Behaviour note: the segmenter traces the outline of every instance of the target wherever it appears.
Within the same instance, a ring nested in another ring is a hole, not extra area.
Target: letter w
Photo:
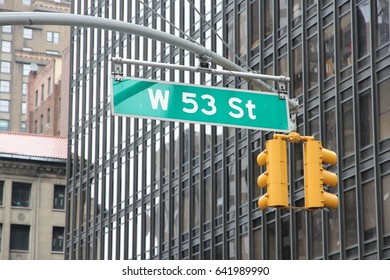
[[[161,90],[157,89],[155,95],[152,89],[148,88],[149,95],[152,107],[154,110],[158,109],[160,103],[162,110],[166,111],[168,108],[169,92],[170,94],[169,90],[165,90],[164,97]]]

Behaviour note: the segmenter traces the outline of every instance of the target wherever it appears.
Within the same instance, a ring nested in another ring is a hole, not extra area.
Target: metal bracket
[[[212,53],[210,50],[206,49],[205,48],[205,53],[201,55],[198,56],[199,60],[199,68],[210,68],[211,57]]]
[[[280,100],[281,99],[286,99],[288,95],[287,90],[287,82],[283,81],[278,81],[278,88],[277,92],[278,92]]]
[[[278,88],[277,92],[279,96],[279,98],[285,100],[287,99],[289,108],[290,110],[290,127],[292,128],[292,132],[297,130],[297,124],[296,122],[299,103],[297,99],[290,99],[288,96],[287,85],[288,87],[288,80],[286,79],[287,80],[282,80],[278,81]]]
[[[120,82],[122,81],[123,77],[122,65],[120,64],[114,63],[114,69],[116,69],[112,73],[114,76],[114,80]]]

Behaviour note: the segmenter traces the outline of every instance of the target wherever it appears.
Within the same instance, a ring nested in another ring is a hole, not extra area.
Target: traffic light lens
[[[261,152],[257,157],[257,164],[261,167],[265,165],[266,163],[266,161],[267,155],[265,151]]]
[[[324,192],[324,206],[329,208],[336,209],[338,206],[339,201],[337,196],[333,194],[326,192]]]
[[[338,176],[334,173],[330,172],[326,170],[323,170],[323,184],[328,185],[332,187],[336,187],[338,182]]]
[[[266,172],[262,174],[258,177],[257,182],[258,186],[261,187],[261,188],[266,186],[267,184],[267,177],[268,177]]]
[[[269,197],[268,199],[268,194],[264,194],[266,195],[261,196],[258,201],[258,207],[262,210],[266,209],[268,207],[268,203]]]

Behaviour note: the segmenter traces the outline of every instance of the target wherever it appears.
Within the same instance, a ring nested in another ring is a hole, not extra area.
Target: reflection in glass
[[[313,258],[316,259],[320,258],[323,254],[322,247],[323,247],[322,226],[322,216],[321,211],[316,211],[312,213],[312,224],[313,244]]]
[[[309,67],[308,72],[309,70],[309,82],[309,88],[311,88],[317,85],[318,83],[318,47],[317,36],[314,36],[309,39],[308,44],[308,51]]]
[[[260,41],[259,38],[259,30],[260,26],[259,21],[259,0],[255,0],[257,1],[252,2],[250,8],[250,19],[252,24],[251,25],[251,48],[255,48],[255,47],[259,46]]]
[[[363,3],[358,6],[357,7],[357,26],[358,30],[357,34],[358,38],[357,48],[358,52],[358,58],[361,58],[367,54],[370,50],[370,23],[371,19],[370,14],[370,8],[369,1],[365,0]]]
[[[303,90],[302,75],[302,45],[300,45],[294,49],[292,54],[293,56],[293,61],[292,65],[293,69],[293,80],[294,90],[292,94],[293,97],[296,97],[302,94]]]
[[[363,195],[362,200],[363,198],[363,218],[364,236],[364,240],[368,240],[372,239],[376,237],[376,212],[377,206],[376,208],[375,189],[375,185],[374,181],[371,181],[371,182],[363,184],[362,187]]]
[[[390,234],[390,175],[386,175],[385,177],[384,175],[381,181],[382,188],[383,202],[383,213],[383,234],[386,235]]]
[[[341,47],[340,45],[341,55],[341,64],[342,68],[349,66],[352,64],[352,52],[351,31],[351,17],[350,13],[348,13],[340,19],[340,26],[341,30],[340,35],[340,41]]]
[[[329,222],[328,227],[328,249],[330,254],[338,252],[340,248],[340,241],[339,230],[340,232],[339,223],[339,218],[337,209],[331,209],[328,213]]]
[[[359,106],[360,112],[359,116],[360,126],[359,133],[360,131],[360,142],[361,148],[362,148],[371,144],[373,139],[372,126],[373,122],[372,121],[372,116],[371,97],[370,92],[366,92],[366,93],[360,95],[360,102]]]
[[[353,123],[353,105],[352,100],[350,100],[342,104],[342,125],[343,129],[342,134],[343,138],[343,157],[348,156],[354,153],[354,145],[355,133]]]
[[[356,211],[357,207],[356,202],[356,191],[357,190],[353,189],[346,192],[345,191],[344,200],[344,207],[345,215],[343,223],[345,226],[345,245],[348,247],[352,246],[357,245],[357,215]]]
[[[389,92],[390,84],[390,79],[388,79],[383,82],[379,84],[378,92],[379,116],[379,140],[383,140],[389,138],[390,136],[390,96]]]
[[[390,40],[390,22],[389,20],[390,16],[389,5],[390,1],[388,0],[377,0],[376,2],[377,8],[376,6],[377,16],[376,22],[377,38],[377,46],[381,46],[389,42]]]
[[[248,25],[247,22],[247,9],[245,9],[239,13],[239,29],[238,27],[239,33],[238,37],[239,41],[239,54],[240,56],[244,56],[247,54],[247,50],[248,52],[246,41],[247,43],[247,35],[248,37],[247,30]]]
[[[330,77],[334,74],[335,70],[334,61],[334,25],[332,24],[325,28],[323,32],[324,34],[324,46],[323,44],[324,50],[324,77],[325,79]]]

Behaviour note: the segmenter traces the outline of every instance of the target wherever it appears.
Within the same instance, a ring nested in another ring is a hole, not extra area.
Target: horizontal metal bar
[[[202,67],[188,66],[176,64],[161,63],[157,62],[152,62],[115,57],[116,58],[112,58],[112,62],[118,63],[138,65],[152,67],[157,67],[177,70],[197,72],[201,72],[205,73],[223,75],[227,75],[246,78],[253,79],[271,80],[276,81],[289,82],[291,78],[283,76],[277,76],[267,75],[249,72],[235,71],[226,70],[218,69],[214,69]]]
[[[182,48],[195,54],[201,59],[208,60],[229,70],[236,71],[246,71],[245,69],[226,58],[210,50],[199,44],[194,43],[174,35],[155,29],[128,22],[86,15],[60,13],[34,12],[0,12],[0,26],[5,25],[54,25],[73,26],[95,28],[120,32],[128,33],[156,40]],[[277,90],[260,79],[249,80],[261,88],[275,93]]]

